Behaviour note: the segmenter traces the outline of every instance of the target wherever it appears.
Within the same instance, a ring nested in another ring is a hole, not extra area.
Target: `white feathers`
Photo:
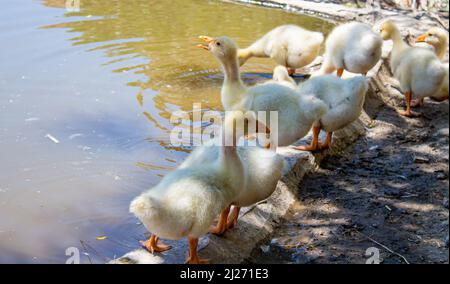
[[[395,24],[391,21],[387,21],[382,24],[382,28],[385,40],[393,39],[393,49],[391,53],[390,62],[391,70],[395,78],[399,81],[402,92],[412,92],[415,98],[422,98],[435,95],[439,90],[442,84],[446,74],[445,68],[441,63],[437,56],[430,50],[424,48],[408,46],[402,39],[399,31]]]
[[[317,102],[313,100],[305,100],[293,89],[274,83],[256,86],[249,89],[248,93],[253,96],[253,100],[251,110],[256,111],[278,111],[278,146],[287,146],[292,144],[307,135],[315,120],[314,118],[320,115],[323,111],[324,107],[317,107]]]
[[[439,89],[436,93],[431,96],[432,98],[438,100],[438,101],[442,101],[449,98],[449,66],[448,63],[445,67],[444,65],[445,71],[445,76],[441,85]]]
[[[239,61],[242,66],[250,57],[269,57],[276,61],[276,64],[295,69],[308,65],[319,55],[320,49],[324,39],[323,34],[319,32],[313,32],[294,25],[283,25],[274,29],[258,40],[248,48],[239,50]]]
[[[304,110],[305,116],[308,120],[312,121],[316,121],[326,114],[329,109],[329,108],[326,103],[322,100],[316,97],[315,96],[314,94],[302,93],[300,96],[300,108]]]
[[[328,106],[328,109],[318,120],[322,128],[329,132],[333,132],[343,128],[357,119],[358,119],[362,111],[368,86],[365,77],[359,76],[349,79],[341,79],[333,75],[324,75],[312,78],[299,86],[299,90],[300,94],[312,94],[316,99],[321,101]]]
[[[326,43],[326,48],[322,67],[317,75],[329,74],[336,70],[342,68],[350,72],[355,73],[364,74],[374,67],[381,57],[382,47],[382,40],[380,36],[372,30],[370,26],[365,24],[354,22],[353,22],[337,26],[328,37]]]
[[[244,207],[252,205],[269,197],[276,188],[277,182],[281,177],[284,164],[284,158],[274,152],[256,147],[238,147],[238,153],[246,170],[247,176],[247,185],[238,194],[233,200],[233,204],[240,207]],[[179,168],[186,168],[190,167],[196,163],[208,163],[218,158],[220,148],[215,146],[213,140],[209,144],[195,149],[187,159]]]

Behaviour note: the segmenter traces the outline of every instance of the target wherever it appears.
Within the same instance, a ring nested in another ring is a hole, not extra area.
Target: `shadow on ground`
[[[360,140],[344,152],[328,158],[323,161],[320,168],[303,180],[299,186],[298,195],[299,202],[292,208],[272,237],[256,248],[248,262],[255,263],[365,263],[368,258],[365,251],[372,247],[379,249],[381,263],[448,263],[448,151],[449,147],[448,132],[448,102],[438,103],[427,101],[426,106],[419,111],[423,113],[422,117],[411,119],[400,117],[393,107],[386,107],[380,111],[366,137]],[[403,107],[398,100],[397,107]]]

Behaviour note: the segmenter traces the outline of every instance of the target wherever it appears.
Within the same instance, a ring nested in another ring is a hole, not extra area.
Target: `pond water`
[[[99,263],[106,261],[140,246],[137,241],[144,238],[145,230],[128,211],[129,202],[136,195],[155,184],[185,158],[191,149],[172,147],[169,142],[170,114],[177,110],[191,111],[193,103],[201,103],[203,109],[222,111],[219,94],[222,77],[218,64],[210,54],[195,48],[198,35],[228,35],[244,46],[274,27],[288,23],[300,25],[313,30],[329,31],[332,25],[317,19],[263,8],[249,7],[215,1],[185,0],[80,0],[80,9],[67,9],[65,0],[3,0],[0,15],[0,200],[0,262],[41,263],[65,263],[67,247],[76,247],[82,251],[81,261]],[[250,60],[243,70],[246,83],[258,81],[271,71],[275,64],[269,59]]]

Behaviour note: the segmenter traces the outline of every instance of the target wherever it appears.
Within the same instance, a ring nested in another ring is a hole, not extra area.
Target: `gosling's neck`
[[[440,60],[443,60],[446,54],[447,44],[445,43],[441,43],[443,44],[433,45],[433,46],[435,49],[436,54]]]
[[[235,57],[228,60],[225,60],[221,63],[223,63],[225,78],[224,84],[239,84],[243,85],[240,75],[239,66],[237,58],[236,59]]]
[[[246,178],[245,169],[242,163],[242,161],[237,151],[237,146],[230,146],[222,145],[219,156],[218,162],[221,169],[225,178],[226,176],[226,182],[230,185],[234,192],[226,192],[234,196],[234,195],[244,188],[245,188],[246,184]]]
[[[392,55],[394,56],[409,47],[409,46],[402,38],[400,32],[396,27],[392,32],[391,37],[391,38],[393,42],[393,48]]]
[[[222,88],[222,103],[226,111],[227,110],[235,110],[242,107],[244,103],[245,95],[247,90],[244,84],[241,79],[237,57],[236,55],[232,58],[227,60],[222,61],[224,72],[224,82]]]

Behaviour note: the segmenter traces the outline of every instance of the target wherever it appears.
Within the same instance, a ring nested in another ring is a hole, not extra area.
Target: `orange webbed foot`
[[[147,241],[140,241],[140,244],[148,251],[153,254],[155,253],[159,253],[167,251],[173,248],[171,247],[173,246],[166,245],[162,243],[159,243],[158,245],[158,241],[156,238],[153,242],[151,239]]]
[[[415,112],[410,111],[412,110],[408,110],[402,111],[404,110],[398,110],[398,113],[402,116],[408,117],[411,118],[420,116],[421,115]]]
[[[314,126],[313,129],[313,134],[311,143],[307,146],[295,146],[292,148],[298,150],[303,151],[309,151],[313,152],[319,150],[319,134],[321,130],[321,127],[317,126]]]
[[[293,146],[293,149],[301,151],[305,151],[314,152],[319,150],[319,146],[303,145],[305,146]]]
[[[208,259],[203,259],[198,257],[198,255],[196,255],[192,257],[188,257],[185,263],[188,264],[209,264],[210,262],[210,260]]]

